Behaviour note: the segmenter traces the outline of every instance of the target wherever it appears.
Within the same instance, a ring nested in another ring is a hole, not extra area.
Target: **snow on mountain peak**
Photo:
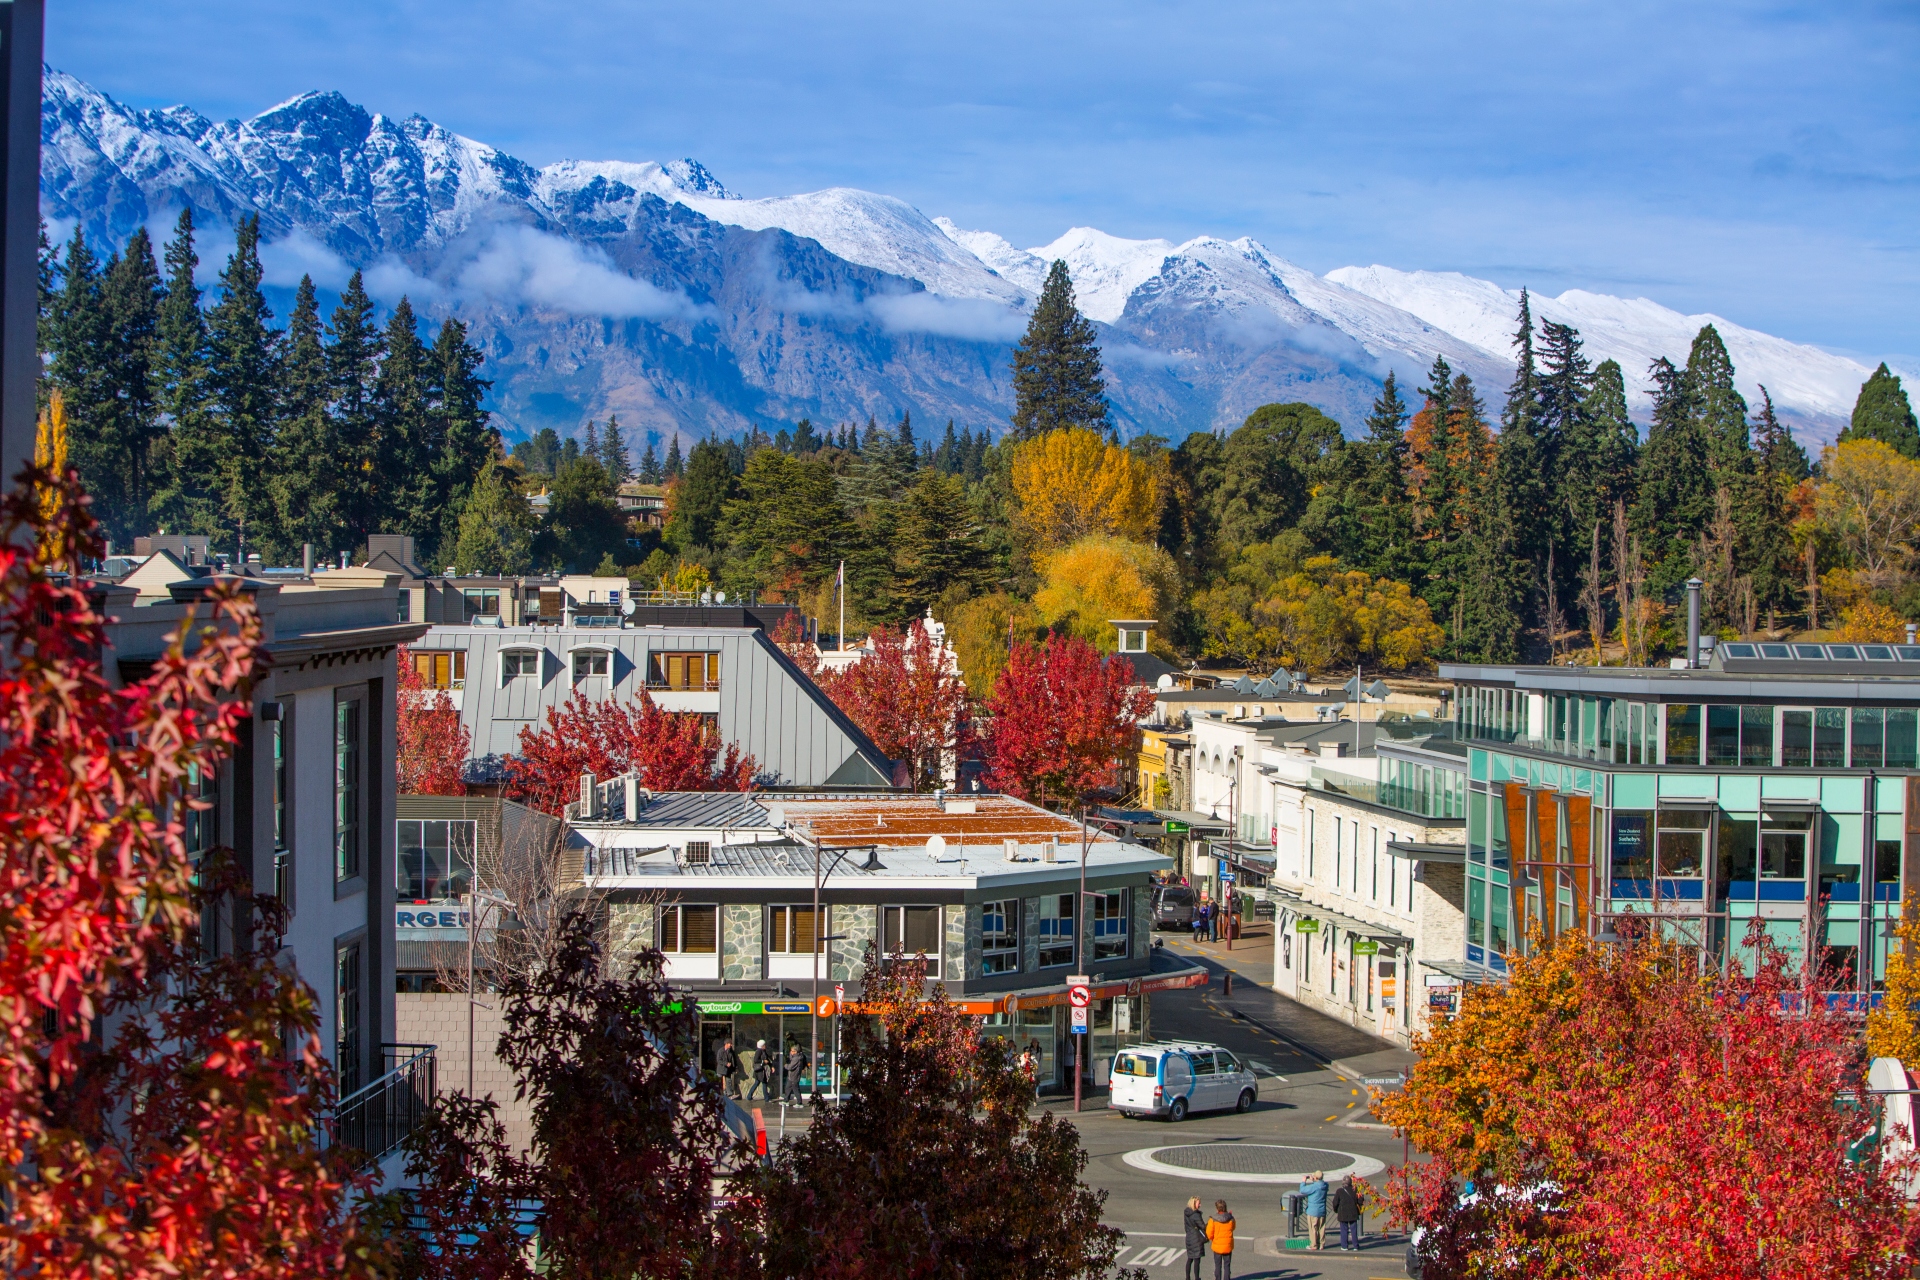
[[[1077,305],[1087,316],[1111,325],[1124,313],[1127,298],[1141,285],[1158,274],[1167,256],[1175,250],[1172,242],[1162,239],[1129,240],[1088,227],[1073,227],[1050,244],[1027,251],[1048,263],[1065,259],[1073,282]]]

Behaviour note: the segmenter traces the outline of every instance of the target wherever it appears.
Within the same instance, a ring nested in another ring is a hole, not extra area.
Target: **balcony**
[[[323,1131],[320,1139],[324,1147],[338,1147],[350,1152],[355,1169],[371,1168],[396,1151],[422,1121],[433,1104],[437,1090],[436,1061],[437,1045],[393,1043],[381,1045],[390,1068],[382,1077],[338,1102],[330,1134]]]

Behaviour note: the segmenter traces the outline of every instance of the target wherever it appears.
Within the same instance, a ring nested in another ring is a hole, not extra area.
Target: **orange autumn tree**
[[[507,761],[506,790],[509,797],[556,816],[579,797],[580,776],[589,772],[602,781],[636,770],[643,786],[660,791],[743,791],[751,789],[758,767],[753,757],[722,741],[712,723],[697,713],[663,711],[644,690],[633,701],[594,701],[576,693],[563,705],[548,710],[546,727],[521,729],[519,757]]]
[[[101,555],[102,544],[76,477],[29,468],[0,508],[0,833],[0,1185],[10,1210],[0,1222],[0,1269],[40,1277],[292,1277],[366,1273],[372,1256],[345,1204],[350,1182],[313,1141],[331,1094],[312,992],[276,962],[270,934],[285,927],[276,903],[252,904],[246,882],[219,850],[194,867],[185,852],[183,780],[191,769],[218,769],[250,707],[246,691],[262,645],[258,615],[238,592],[213,592],[210,612],[186,623],[145,680],[115,689],[101,667],[107,630],[84,581],[67,576],[74,559]],[[242,931],[241,944],[208,961],[196,935],[202,911],[215,906]]]

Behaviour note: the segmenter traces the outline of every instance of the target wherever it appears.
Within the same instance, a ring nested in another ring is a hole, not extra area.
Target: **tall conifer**
[[[602,439],[600,456],[603,467],[608,473],[610,480],[617,486],[632,479],[633,473],[626,444],[617,420],[617,415],[610,414]]]
[[[440,458],[443,442],[437,438],[438,421],[429,412],[429,361],[427,349],[419,337],[417,319],[408,298],[403,296],[394,308],[383,336],[384,358],[375,379],[373,413],[376,426],[376,473],[382,480],[373,495],[378,509],[374,522],[362,534],[380,529],[412,535],[416,539],[417,552],[433,564],[443,507],[431,466]]]
[[[1679,585],[1692,572],[1691,541],[1713,515],[1714,489],[1709,449],[1701,429],[1701,418],[1692,409],[1688,377],[1664,358],[1655,359],[1650,370],[1655,385],[1653,414],[1645,447],[1641,450],[1632,523],[1641,536],[1650,565],[1649,589],[1661,594]]]
[[[302,543],[312,543],[321,559],[332,560],[339,516],[340,461],[328,407],[332,397],[316,293],[310,276],[302,276],[285,335],[282,381],[282,423],[276,444],[272,484],[280,545],[274,548],[280,561],[290,563]]]
[[[1027,328],[1013,355],[1012,364],[1016,404],[1012,419],[1012,435],[1022,441],[1063,427],[1080,427],[1105,433],[1110,425],[1097,334],[1091,322],[1078,311],[1065,261],[1056,260],[1052,265]]]
[[[333,414],[341,477],[340,512],[346,539],[357,547],[375,527],[378,520],[380,445],[375,417],[376,388],[382,344],[374,319],[374,304],[365,291],[362,273],[355,271],[329,319],[328,373],[334,399]]]
[[[194,225],[190,208],[182,210],[164,254],[166,282],[157,317],[155,367],[161,416],[169,431],[158,440],[154,452],[154,495],[149,502],[155,526],[178,532],[195,526],[194,511],[200,506],[204,482],[183,454],[192,452],[191,443],[204,438],[208,431],[207,385],[208,367],[207,333],[195,274],[199,262],[194,243]]]
[[[1883,361],[1862,385],[1848,426],[1839,435],[1840,442],[1867,439],[1882,441],[1908,458],[1920,458],[1920,427],[1900,379]]]

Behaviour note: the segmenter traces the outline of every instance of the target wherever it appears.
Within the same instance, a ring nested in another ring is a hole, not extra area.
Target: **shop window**
[[[470,890],[477,824],[474,820],[402,820],[397,823],[398,847],[396,887],[397,897],[403,900],[436,900],[456,898]]]
[[[819,940],[824,936],[817,927],[818,916],[812,906],[773,906],[768,908],[768,951],[774,953],[793,953],[806,954],[825,951],[825,943]]]
[[[940,977],[941,937],[941,908],[937,906],[883,907],[883,947],[889,955],[897,952],[909,959],[925,956],[927,978]]]
[[[1662,879],[1697,878],[1703,873],[1705,844],[1712,816],[1706,811],[1691,810],[1660,810],[1657,849],[1657,876]]]
[[[647,682],[649,689],[679,691],[711,691],[719,689],[720,653],[655,653],[650,655]]]
[[[1020,903],[1015,899],[984,904],[981,909],[982,945],[981,972],[986,975],[1018,972],[1020,967],[1019,942],[1019,923]]]
[[[460,689],[464,687],[466,654],[464,650],[448,651],[427,651],[413,650],[410,654],[414,670],[425,687],[435,689]]]
[[[1039,920],[1039,965],[1044,968],[1071,965],[1075,959],[1073,931],[1075,915],[1075,894],[1045,894],[1041,899],[1041,908]]]
[[[1666,708],[1665,763],[1683,765],[1699,764],[1700,759],[1701,737],[1701,706],[1686,704],[1669,704]]]
[[[1130,889],[1087,895],[1092,912],[1093,956],[1095,961],[1127,957],[1130,949],[1130,921],[1128,915]]]
[[[713,954],[717,952],[718,907],[713,905],[672,905],[661,908],[659,931],[659,949],[663,952],[677,954]]]

